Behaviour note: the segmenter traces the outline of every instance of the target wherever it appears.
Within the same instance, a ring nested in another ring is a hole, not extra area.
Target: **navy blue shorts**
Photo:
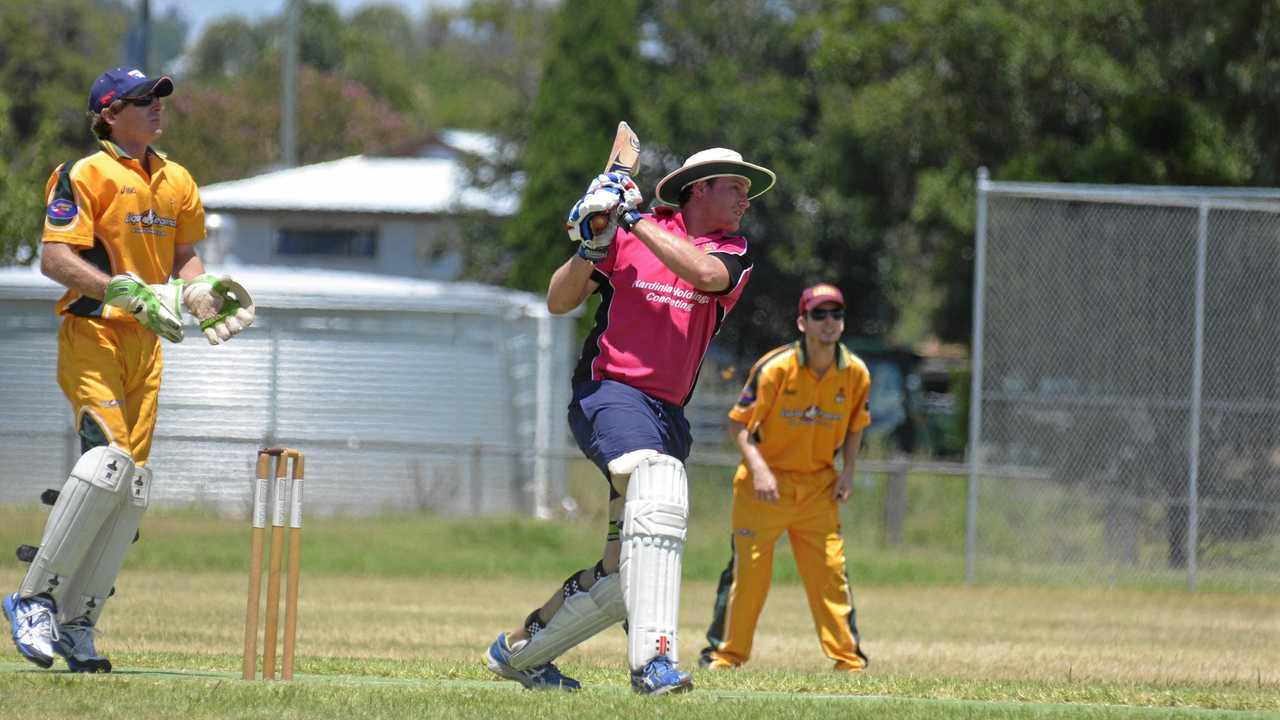
[[[625,384],[610,380],[582,382],[574,387],[573,398],[568,409],[568,421],[580,449],[609,479],[608,462],[629,452],[644,449],[653,449],[683,461],[689,456],[692,440],[689,425],[680,406],[661,401]]]

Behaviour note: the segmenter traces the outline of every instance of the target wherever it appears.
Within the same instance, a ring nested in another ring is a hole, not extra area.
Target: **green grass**
[[[695,672],[696,691],[684,697],[636,698],[627,690],[624,635],[608,630],[565,656],[560,665],[588,686],[578,695],[525,693],[512,683],[498,682],[480,665],[480,654],[499,630],[512,627],[577,565],[587,565],[599,550],[598,509],[585,507],[583,520],[566,527],[512,518],[451,519],[423,516],[309,519],[305,531],[297,681],[290,684],[239,681],[248,531],[244,520],[168,510],[150,512],[102,623],[100,643],[120,672],[87,678],[40,670],[0,653],[0,717],[185,718],[390,718],[415,717],[509,718],[622,717],[736,718],[1049,718],[1280,717],[1280,597],[1264,594],[1015,585],[969,586],[935,579],[953,559],[886,554],[876,546],[850,542],[859,622],[873,666],[860,676],[835,675],[817,647],[803,594],[783,566],[761,620],[751,663],[737,672]],[[726,557],[727,526],[718,529],[713,495],[694,493],[698,510],[681,608],[681,634],[685,659],[693,657],[710,616],[714,581]],[[37,509],[0,508],[0,548],[37,536],[46,514]],[[15,587],[24,568],[11,562],[0,568],[0,588]],[[910,579],[912,562],[923,568],[924,581]],[[886,580],[859,579],[859,566]]]

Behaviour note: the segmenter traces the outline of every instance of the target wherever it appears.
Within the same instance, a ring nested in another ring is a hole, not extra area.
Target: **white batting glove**
[[[213,346],[228,341],[253,323],[256,313],[254,302],[243,286],[224,275],[220,277],[210,274],[205,274],[187,282],[182,294],[183,302],[187,308],[197,319],[209,343]]]
[[[587,192],[573,207],[566,222],[566,228],[570,239],[579,243],[578,255],[594,263],[604,259],[616,235],[619,219],[622,213],[638,208],[643,201],[643,197],[633,180],[627,176],[613,173],[599,175],[589,186]]]
[[[184,337],[181,312],[178,300],[180,285],[175,283],[149,285],[132,272],[112,277],[107,285],[103,300],[104,304],[120,308],[131,314],[140,324],[157,335],[175,343],[181,342]]]

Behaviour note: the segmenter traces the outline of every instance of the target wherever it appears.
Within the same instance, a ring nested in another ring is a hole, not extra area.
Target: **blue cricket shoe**
[[[69,668],[73,672],[87,673],[110,672],[112,668],[109,659],[96,653],[94,642],[94,635],[97,631],[87,618],[80,618],[59,626],[59,637],[52,649],[65,659]]]
[[[501,677],[518,682],[527,689],[536,690],[559,690],[572,692],[581,688],[581,684],[576,680],[562,674],[554,664],[549,662],[527,670],[519,670],[510,665],[509,661],[512,651],[508,645],[505,632],[500,634],[485,654],[486,665],[490,671]]]
[[[25,599],[15,592],[3,598],[3,611],[11,626],[11,634],[14,643],[21,655],[33,663],[43,668],[50,668],[53,663],[54,645],[59,636],[57,624],[55,619],[56,607],[52,599],[42,596],[37,596]]]
[[[631,680],[633,690],[638,693],[650,695],[657,695],[686,692],[693,689],[692,679],[689,673],[678,670],[666,655],[659,655],[647,663],[643,669],[632,672]]]

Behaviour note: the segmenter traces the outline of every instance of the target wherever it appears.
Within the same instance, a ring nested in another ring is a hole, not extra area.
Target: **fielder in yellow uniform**
[[[193,245],[205,236],[204,214],[196,185],[186,170],[154,150],[149,143],[162,132],[163,98],[172,93],[170,77],[150,78],[137,69],[116,68],[100,75],[89,92],[89,120],[101,147],[93,155],[58,166],[47,183],[41,270],[68,289],[55,307],[63,319],[59,333],[57,379],[71,406],[83,453],[59,493],[30,569],[18,590],[3,597],[3,608],[20,655],[46,669],[59,654],[75,672],[111,671],[111,664],[94,646],[94,629],[148,503],[152,475],[147,465],[155,423],[163,362],[159,337],[178,343],[183,338],[182,307],[195,316],[211,345],[227,341],[253,322],[253,304],[244,289],[229,279],[206,274]]]
[[[701,658],[703,668],[720,669],[738,667],[750,658],[754,632],[770,586],[775,545],[784,531],[788,534],[823,652],[834,661],[836,671],[861,671],[868,663],[860,645],[839,522],[838,504],[848,500],[863,429],[870,424],[868,406],[870,376],[865,364],[838,341],[844,329],[844,299],[839,289],[822,283],[802,292],[797,323],[803,338],[765,354],[753,367],[738,401],[730,412],[730,432],[744,457],[733,479],[733,555],[720,580],[713,618]],[[843,450],[844,466],[838,473],[833,460]]]

